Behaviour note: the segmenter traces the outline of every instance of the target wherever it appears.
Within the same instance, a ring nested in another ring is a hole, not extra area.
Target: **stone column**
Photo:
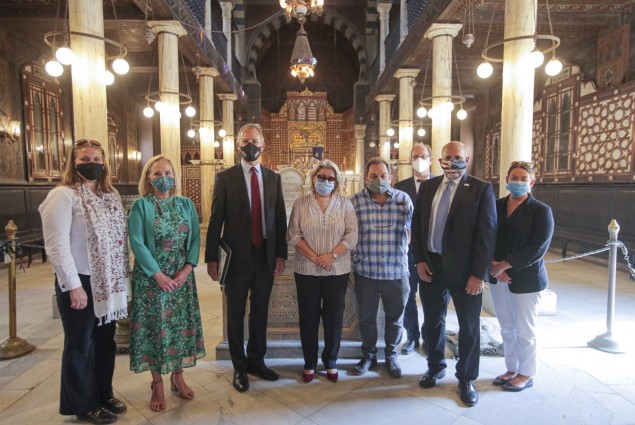
[[[229,1],[221,1],[220,3],[222,10],[223,32],[227,40],[226,51],[227,58],[226,63],[229,69],[233,68],[232,67],[232,59],[233,55],[232,46],[231,20],[233,7],[234,7],[233,2]]]
[[[75,60],[71,68],[72,80],[73,120],[75,140],[84,139],[91,139],[100,141],[108,157],[108,137],[106,85],[102,81],[102,75],[105,70],[105,46],[104,41],[81,36],[71,36],[70,45],[75,55]],[[104,37],[103,7],[102,2],[79,0],[69,0],[69,30]]]
[[[234,127],[234,102],[238,99],[237,95],[230,93],[217,94],[222,103],[222,110],[223,128],[226,132],[226,135],[223,140],[223,158],[225,167],[229,167],[235,164],[235,136],[236,138]]]
[[[532,161],[532,137],[535,69],[528,62],[529,55],[533,47],[533,43],[531,39],[508,42],[504,44],[503,79],[501,125],[500,183],[499,193],[501,197],[508,194],[504,184],[508,165],[515,160]],[[535,17],[537,5],[536,0],[522,2],[506,0],[505,5],[505,15],[504,38],[508,38],[534,34],[536,26]]]
[[[379,13],[379,25],[380,29],[379,44],[380,57],[379,68],[379,73],[381,74],[385,68],[385,40],[388,34],[389,30],[389,12],[391,8],[392,4],[391,2],[377,2],[377,9]]]
[[[434,116],[432,120],[431,139],[433,161],[431,167],[432,174],[440,175],[442,171],[436,159],[441,158],[442,146],[451,141],[451,121],[452,111],[439,107],[448,100],[443,97],[452,95],[452,46],[453,38],[457,36],[463,24],[452,24],[446,23],[442,24],[434,23],[430,27],[424,36],[432,40],[433,44],[432,96],[433,96],[432,106],[434,110]]]
[[[356,145],[355,164],[355,173],[364,176],[364,170],[365,160],[364,156],[365,150],[365,140],[366,124],[359,124],[354,126],[355,134]]]
[[[214,140],[214,77],[219,77],[219,72],[214,67],[202,67],[199,79],[199,92],[200,126],[199,134],[200,146],[201,172],[201,209],[202,219],[201,224],[202,232],[206,233],[211,213],[212,194],[215,178],[214,168],[215,153],[213,144]]]
[[[400,0],[400,46],[406,37],[408,33],[408,17],[407,0]]]
[[[387,129],[391,126],[391,102],[395,99],[395,95],[389,94],[375,96],[375,100],[379,103],[379,147],[380,157],[390,162],[390,139],[386,134]]]
[[[159,88],[161,99],[165,106],[160,115],[160,131],[161,153],[170,158],[175,168],[175,174],[181,177],[181,138],[180,123],[179,68],[178,38],[186,33],[179,21],[149,21],[148,25],[158,37],[159,73]]]
[[[205,12],[204,23],[205,28],[204,30],[206,35],[208,39],[212,44],[213,46],[212,35],[212,20],[211,5],[211,1],[205,1],[205,9],[204,14]]]
[[[413,101],[413,90],[416,76],[420,73],[420,69],[414,69],[400,68],[393,76],[399,79],[399,156],[398,162],[399,164],[398,177],[400,181],[412,177],[413,172],[410,161],[410,155],[413,143]]]

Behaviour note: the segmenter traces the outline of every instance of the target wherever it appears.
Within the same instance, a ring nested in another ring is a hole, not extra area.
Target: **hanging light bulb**
[[[369,145],[370,148],[374,148],[376,145],[376,143],[374,142],[370,142]]]
[[[218,132],[219,137],[225,137],[227,134],[226,129],[225,131],[222,127]]]
[[[421,127],[421,128],[418,129],[417,134],[419,137],[423,137],[427,134],[426,133],[425,129]]]
[[[64,65],[71,65],[75,58],[75,54],[67,45],[63,45],[63,46],[57,49],[55,53],[55,56],[58,62]]]
[[[213,144],[214,147],[217,148],[221,145],[220,144],[219,141],[214,141]]]
[[[456,116],[459,120],[463,120],[467,118],[467,111],[461,107],[462,108],[458,110],[456,114]]]
[[[45,68],[48,74],[54,77],[58,77],[62,75],[63,73],[63,66],[58,61],[54,60],[51,60],[46,63]]]
[[[114,82],[114,75],[108,70],[104,70],[102,76],[102,82],[106,85],[112,85]]]
[[[442,104],[442,107],[444,111],[449,112],[453,111],[454,107],[454,105],[452,101],[448,99],[447,101]]]
[[[492,75],[493,71],[493,67],[489,62],[485,61],[484,60],[477,68],[477,76],[483,79],[489,78]]]
[[[196,110],[193,106],[189,105],[190,106],[186,107],[185,112],[186,116],[191,117],[192,117],[196,114]]]
[[[393,145],[393,146],[395,149],[399,148],[399,143],[397,142],[396,141]]]
[[[148,105],[143,109],[143,113],[145,117],[149,118],[153,117],[154,113],[154,110]]]
[[[166,106],[164,102],[160,101],[157,101],[154,106],[154,108],[157,112],[161,112],[165,107]]]
[[[548,62],[545,66],[545,71],[547,75],[552,76],[552,77],[557,75],[562,71],[563,65],[561,61],[556,57],[554,52],[554,55]]]
[[[187,136],[190,138],[194,138],[196,133],[195,132],[191,127],[187,132]]]
[[[535,47],[534,48],[530,53],[529,58],[530,64],[535,68],[539,67],[543,64],[544,60],[544,54],[539,50]]]
[[[432,109],[428,110],[428,116],[430,119],[434,119],[437,112],[435,108],[430,108]]]
[[[393,137],[395,134],[395,130],[391,127],[387,129],[386,134],[389,137]]]
[[[124,75],[128,73],[130,67],[128,63],[125,59],[121,58],[119,58],[114,60],[112,64],[112,68],[116,73],[120,75]]]
[[[425,118],[428,113],[427,109],[422,105],[417,109],[416,113],[419,118]]]

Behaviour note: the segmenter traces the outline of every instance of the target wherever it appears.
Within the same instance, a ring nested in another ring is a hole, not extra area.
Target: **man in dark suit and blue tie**
[[[488,277],[490,265],[489,260],[493,255],[496,238],[496,215],[495,198],[491,184],[465,174],[468,158],[464,146],[459,142],[450,142],[443,147],[440,162],[444,175],[431,179],[422,187],[417,199],[412,224],[412,242],[413,254],[419,276],[423,282],[420,289],[424,312],[428,369],[420,380],[420,386],[427,388],[434,386],[437,380],[445,377],[445,318],[447,313],[448,293],[452,297],[459,323],[459,359],[456,365],[456,376],[459,382],[460,398],[465,405],[474,406],[478,401],[478,394],[473,382],[478,376],[480,348],[480,315],[484,282]]]
[[[230,354],[234,368],[233,386],[241,393],[249,389],[248,373],[272,381],[277,380],[280,376],[265,365],[267,323],[269,302],[275,274],[283,273],[287,256],[286,231],[286,215],[280,178],[278,174],[260,164],[260,155],[265,145],[261,127],[257,124],[247,124],[240,129],[236,143],[242,157],[241,162],[216,176],[210,221],[206,241],[205,260],[210,278],[218,281],[218,249],[221,238],[233,252],[225,281],[225,294],[227,298],[227,334]],[[244,319],[248,295],[250,302],[250,310],[248,326],[249,336],[246,354],[244,344]]]
[[[420,336],[425,341],[424,324],[419,328],[418,310],[416,300],[420,280],[417,271],[413,258],[412,250],[412,246],[409,246],[408,257],[410,293],[406,305],[404,315],[404,328],[408,337],[401,350],[401,354],[406,355],[411,353],[420,345],[419,340]],[[422,143],[415,143],[411,150],[411,161],[413,168],[413,177],[399,181],[394,187],[408,194],[412,201],[413,205],[416,203],[417,195],[423,182],[430,178],[430,165],[432,160],[430,147]]]

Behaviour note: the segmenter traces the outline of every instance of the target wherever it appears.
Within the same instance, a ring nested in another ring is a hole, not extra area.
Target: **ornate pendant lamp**
[[[308,78],[314,76],[315,68],[317,64],[317,59],[312,54],[308,39],[306,32],[301,24],[300,30],[297,33],[295,42],[290,62],[291,75],[298,78],[302,84]]]

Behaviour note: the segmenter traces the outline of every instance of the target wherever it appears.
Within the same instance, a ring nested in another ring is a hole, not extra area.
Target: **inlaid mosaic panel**
[[[590,176],[595,175],[608,175],[610,180],[614,175],[630,175],[633,171],[633,122],[635,118],[635,89],[628,92],[615,91],[613,96],[580,106],[578,129],[577,148],[578,156],[576,164],[576,175]]]

